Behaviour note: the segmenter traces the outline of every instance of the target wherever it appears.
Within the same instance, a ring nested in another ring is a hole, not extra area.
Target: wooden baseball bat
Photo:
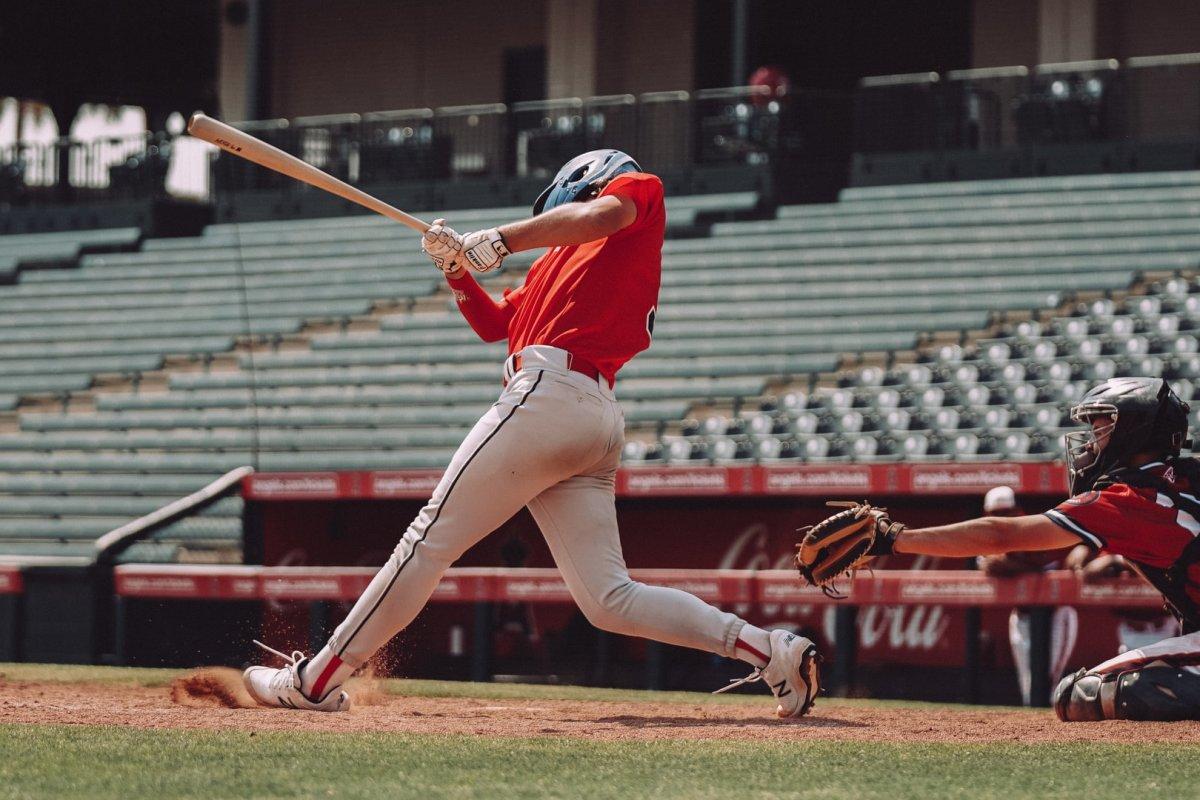
[[[353,202],[422,233],[429,228],[429,224],[374,197],[267,143],[196,111],[189,120],[187,130],[192,136],[211,143],[232,154]]]

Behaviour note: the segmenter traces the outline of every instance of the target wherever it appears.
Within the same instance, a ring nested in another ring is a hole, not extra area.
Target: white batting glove
[[[483,273],[493,270],[499,267],[505,257],[511,254],[507,246],[497,228],[493,228],[466,234],[461,238],[462,253],[459,259],[459,265],[466,265],[478,272]]]
[[[436,219],[422,237],[422,252],[429,256],[437,268],[448,274],[456,272],[463,266],[457,262],[462,254],[464,237],[445,225],[445,219]]]

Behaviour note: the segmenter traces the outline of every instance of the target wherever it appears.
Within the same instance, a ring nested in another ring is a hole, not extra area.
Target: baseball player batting
[[[1182,628],[1182,635],[1123,653],[1091,669],[1082,669],[1059,682],[1052,699],[1057,714],[1063,721],[1200,719],[1200,498],[1200,460],[1179,456],[1187,441],[1189,407],[1159,378],[1114,378],[1092,388],[1071,411],[1071,418],[1088,429],[1066,435],[1070,499],[1042,514],[1007,517],[987,516],[952,525],[912,530],[890,520],[883,511],[860,503],[809,528],[796,557],[799,568],[809,582],[828,588],[833,580],[876,556],[892,552],[963,557],[1018,551],[1054,550],[1082,543],[1097,551],[1124,556],[1128,564],[1157,589]]]
[[[429,501],[408,528],[394,552],[321,651],[310,659],[297,651],[283,668],[251,667],[243,675],[248,690],[264,705],[320,711],[344,711],[352,702],[342,687],[349,676],[418,614],[445,572],[465,551],[525,506],[531,511],[574,598],[591,623],[601,629],[740,658],[754,668],[742,682],[765,681],[778,700],[776,714],[789,718],[807,713],[819,689],[816,649],[811,641],[783,630],[765,631],[679,590],[642,584],[630,579],[621,550],[615,510],[614,482],[623,444],[624,419],[613,390],[620,367],[650,345],[659,288],[665,217],[662,182],[619,150],[596,150],[571,159],[535,201],[531,218],[461,236],[438,219],[423,235],[422,249],[445,274],[462,315],[484,342],[507,339],[509,355],[503,365],[504,390],[459,447]],[[510,253],[549,247],[531,267],[524,283],[496,302],[478,285],[471,273],[495,270]]]

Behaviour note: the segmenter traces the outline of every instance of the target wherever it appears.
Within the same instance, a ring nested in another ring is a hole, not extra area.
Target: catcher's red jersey
[[[611,384],[621,366],[650,345],[651,329],[660,286],[661,252],[665,227],[665,213],[662,182],[655,176],[642,173],[619,174],[599,194],[630,198],[638,208],[636,220],[615,234],[586,244],[554,247],[535,261],[521,287],[505,292],[505,300],[515,311],[508,327],[509,354],[533,344],[556,346],[596,366]]]
[[[1168,568],[1178,560],[1184,549],[1200,532],[1200,522],[1185,510],[1176,507],[1170,498],[1150,488],[1137,488],[1118,483],[1101,490],[1086,492],[1071,498],[1044,514],[1061,527],[1077,535],[1092,547],[1123,556],[1135,562],[1159,569]],[[1198,487],[1192,487],[1169,466],[1161,462],[1153,462],[1140,468],[1165,479],[1173,490],[1190,498]],[[1193,601],[1200,602],[1200,563],[1192,565],[1188,573],[1188,593]]]

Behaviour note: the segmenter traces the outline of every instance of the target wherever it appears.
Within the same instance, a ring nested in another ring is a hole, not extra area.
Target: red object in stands
[[[23,592],[23,583],[19,566],[0,565],[0,594],[19,594]]]

